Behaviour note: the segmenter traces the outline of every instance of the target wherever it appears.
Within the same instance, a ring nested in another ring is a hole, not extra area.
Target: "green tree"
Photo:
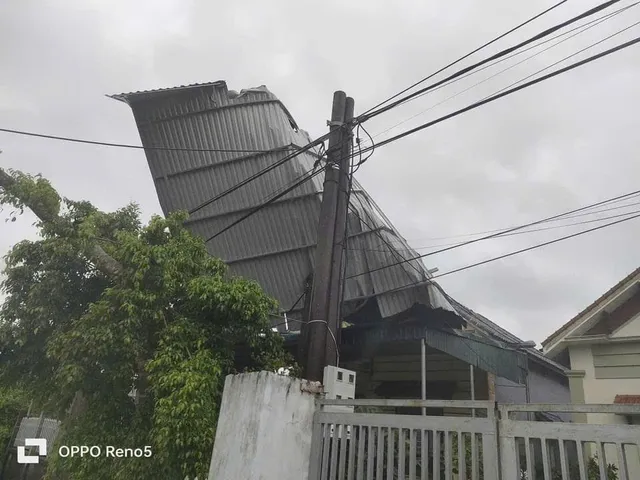
[[[13,208],[9,221],[28,207],[37,215],[40,240],[18,242],[7,255],[3,289],[7,297],[0,311],[0,385],[9,386],[22,382],[34,398],[64,420],[59,443],[67,445],[99,445],[132,448],[151,447],[151,458],[64,458],[54,455],[49,459],[48,478],[99,479],[206,478],[217,419],[217,408],[225,376],[239,368],[234,359],[238,345],[245,345],[250,353],[242,369],[271,371],[291,363],[285,354],[279,336],[270,330],[268,316],[276,306],[255,282],[231,276],[222,262],[208,255],[202,240],[190,234],[184,225],[187,215],[179,212],[164,218],[154,216],[146,227],[141,225],[138,208],[133,204],[111,213],[103,213],[89,203],[62,199],[46,179],[0,168],[0,203]],[[73,400],[84,407],[72,415],[66,415]]]
[[[17,420],[26,412],[28,405],[28,397],[23,389],[18,386],[4,387],[0,386],[0,466],[2,463],[5,449],[12,436]]]

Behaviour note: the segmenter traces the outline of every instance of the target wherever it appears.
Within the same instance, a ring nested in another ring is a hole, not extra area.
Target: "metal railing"
[[[497,458],[497,444],[495,410],[494,403],[479,401],[356,400],[321,400],[319,409],[315,416],[311,458],[310,480],[403,479],[437,479],[470,478],[474,480],[482,478],[496,478]],[[343,413],[323,411],[323,406],[338,406],[394,408],[482,410],[486,414],[473,418],[466,416],[432,416],[379,413]]]
[[[628,415],[640,415],[640,405],[568,405],[539,404],[535,405],[502,405],[497,407],[499,412],[499,445],[503,478],[519,478],[525,480],[631,480],[640,479],[640,425],[630,425],[619,423],[574,423],[521,421],[512,419],[514,413],[525,412],[546,412],[600,415],[616,415],[621,422]]]
[[[624,415],[640,415],[640,406],[594,405],[497,405],[493,402],[481,401],[377,400],[320,400],[315,416],[310,461],[309,480],[536,480],[640,480],[640,425],[586,424],[513,420],[511,414],[519,412],[596,413]],[[422,408],[447,410],[446,415],[420,415]],[[413,409],[417,414],[405,414],[388,409]],[[345,412],[344,407],[351,407],[354,412]],[[330,411],[339,406],[344,411]],[[477,412],[475,417],[470,416],[471,411]]]

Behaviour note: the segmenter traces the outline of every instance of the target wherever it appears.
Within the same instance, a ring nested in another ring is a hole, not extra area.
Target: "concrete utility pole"
[[[343,277],[347,243],[346,232],[349,196],[350,190],[350,176],[352,145],[352,130],[350,126],[354,116],[354,99],[348,96],[346,100],[344,123],[348,126],[343,130],[338,172],[338,189],[337,193],[338,199],[335,220],[335,227],[332,262],[332,274],[329,301],[330,308],[328,322],[329,329],[326,330],[326,353],[325,364],[338,366],[339,360],[339,352],[341,321],[340,315],[345,281]]]
[[[316,254],[307,331],[308,344],[305,375],[308,380],[322,381],[325,365],[337,365],[340,322],[338,315],[341,300],[342,246],[344,240],[349,182],[350,152],[350,128],[345,124],[353,119],[354,101],[343,92],[339,91],[334,93],[330,129],[329,146],[327,152],[327,163],[318,229]]]

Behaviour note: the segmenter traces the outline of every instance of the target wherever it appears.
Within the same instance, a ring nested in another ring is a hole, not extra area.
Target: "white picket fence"
[[[592,405],[497,405],[493,402],[475,401],[363,400],[321,400],[315,415],[310,464],[309,480],[539,480],[593,480],[594,474],[602,480],[640,480],[640,425],[598,425],[520,420],[512,418],[518,412],[607,413],[640,415],[640,406]],[[447,416],[389,413],[350,413],[329,411],[337,406],[374,409],[447,409]],[[617,470],[613,477],[608,470]]]

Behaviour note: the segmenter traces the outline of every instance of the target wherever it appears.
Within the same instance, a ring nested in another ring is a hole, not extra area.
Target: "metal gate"
[[[588,405],[497,405],[493,402],[479,401],[361,400],[320,400],[315,416],[310,461],[309,480],[539,480],[591,480],[596,477],[605,480],[631,480],[640,478],[640,425],[601,425],[530,421],[511,418],[517,412],[555,412],[627,414],[640,415],[640,406]],[[334,411],[346,408],[356,408],[355,412]],[[438,415],[432,415],[432,409],[439,409]]]

